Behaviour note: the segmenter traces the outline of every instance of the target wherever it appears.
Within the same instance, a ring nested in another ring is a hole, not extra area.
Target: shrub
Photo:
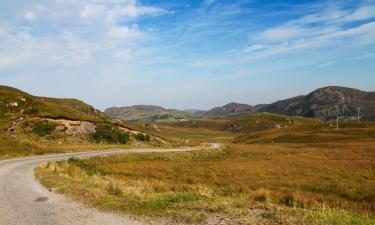
[[[150,136],[146,134],[140,133],[139,133],[135,135],[135,139],[138,141],[148,141],[150,140]]]
[[[127,144],[130,139],[129,134],[111,126],[107,125],[100,125],[98,126],[97,126],[95,131],[92,135],[93,140],[97,142],[105,142],[112,143]]]
[[[56,124],[51,123],[44,121],[37,121],[32,124],[33,130],[33,132],[40,136],[44,137],[45,136],[50,134],[55,130],[56,126]]]

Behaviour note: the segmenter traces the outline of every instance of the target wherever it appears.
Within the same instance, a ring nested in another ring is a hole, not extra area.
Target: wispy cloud
[[[242,51],[247,52],[252,52],[266,49],[266,46],[261,45],[257,44],[253,44],[255,45],[252,45],[248,47],[247,47]]]
[[[329,62],[325,62],[318,65],[319,68],[323,68],[331,66],[335,64],[335,62],[333,61],[327,61]]]
[[[203,5],[209,5],[213,4],[216,0],[204,0],[203,3]]]
[[[334,6],[316,13],[305,15],[299,18],[290,20],[278,26],[268,28],[258,33],[249,34],[249,40],[254,43],[249,47],[244,48],[243,52],[255,52],[253,55],[254,58],[262,58],[305,49],[309,49],[325,47],[337,47],[340,45],[366,45],[375,43],[375,22],[371,21],[364,21],[375,17],[375,6],[361,6],[355,9],[350,10]],[[355,26],[348,24],[352,22],[360,22]],[[261,50],[256,46],[262,46]]]

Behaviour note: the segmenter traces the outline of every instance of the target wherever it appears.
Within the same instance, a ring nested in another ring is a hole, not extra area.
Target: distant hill
[[[245,114],[251,112],[253,112],[257,110],[258,106],[254,106],[232,102],[220,107],[216,107],[208,111],[203,112],[199,112],[199,116],[201,116],[207,118],[214,118],[230,116]]]
[[[105,110],[105,113],[110,117],[127,121],[140,122],[140,121],[159,122],[174,122],[186,119],[190,119],[194,118],[193,113],[183,111],[174,109],[166,109],[162,107],[158,106],[146,105],[133,105],[135,106],[123,107],[112,107]]]
[[[359,110],[360,110],[360,114],[363,119],[371,120],[375,120],[375,92],[366,92],[351,88],[334,86],[330,86],[328,87],[320,88],[306,95],[299,96],[279,101],[265,106],[259,109],[259,111],[289,115],[309,117],[318,117],[322,119],[329,119],[334,118],[338,115],[348,119],[355,119]]]
[[[356,119],[359,111],[361,119],[370,120],[375,120],[375,92],[367,92],[351,88],[334,86],[329,86],[327,87],[320,88],[306,95],[302,95],[283,100],[278,101],[271,104],[261,104],[253,106],[245,104],[235,103],[233,102],[220,107],[216,107],[208,111],[201,111],[195,112],[196,115],[205,118],[217,118],[240,115],[256,112],[266,112],[293,116],[316,117],[323,119],[335,119],[338,114],[341,119]]]

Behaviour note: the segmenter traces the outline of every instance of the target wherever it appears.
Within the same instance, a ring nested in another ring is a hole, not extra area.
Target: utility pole
[[[361,122],[360,121],[360,112],[361,108],[359,106],[357,109],[357,123]]]

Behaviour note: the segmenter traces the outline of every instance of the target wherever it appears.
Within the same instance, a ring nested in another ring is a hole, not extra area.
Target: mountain
[[[220,107],[216,107],[208,111],[203,112],[199,112],[199,116],[207,118],[214,118],[230,116],[238,115],[256,111],[257,110],[259,106],[254,106],[232,102]]]
[[[112,107],[105,110],[105,113],[110,117],[127,121],[140,122],[140,121],[159,122],[174,122],[179,121],[185,119],[191,119],[195,116],[191,113],[174,109],[166,109],[162,107],[158,106],[146,105],[133,105],[135,106],[121,107]]]
[[[322,119],[329,119],[334,118],[338,115],[347,119],[356,119],[359,110],[360,114],[363,119],[371,120],[375,120],[375,92],[367,92],[351,88],[334,86],[330,86],[326,87],[320,88],[306,95],[299,96],[279,101],[265,106],[259,109],[259,111],[289,115],[312,117],[318,117]]]
[[[253,106],[245,104],[241,104],[233,102],[220,107],[216,107],[208,111],[198,111],[194,113],[198,116],[205,118],[217,118],[245,114],[255,112],[266,112],[293,116],[316,117],[323,119],[335,119],[338,114],[340,118],[349,119],[356,119],[359,111],[361,119],[371,120],[375,120],[375,92],[367,92],[351,88],[335,86],[329,86],[327,87],[320,88],[306,95],[302,95],[283,100],[278,101],[271,104],[261,104]]]

